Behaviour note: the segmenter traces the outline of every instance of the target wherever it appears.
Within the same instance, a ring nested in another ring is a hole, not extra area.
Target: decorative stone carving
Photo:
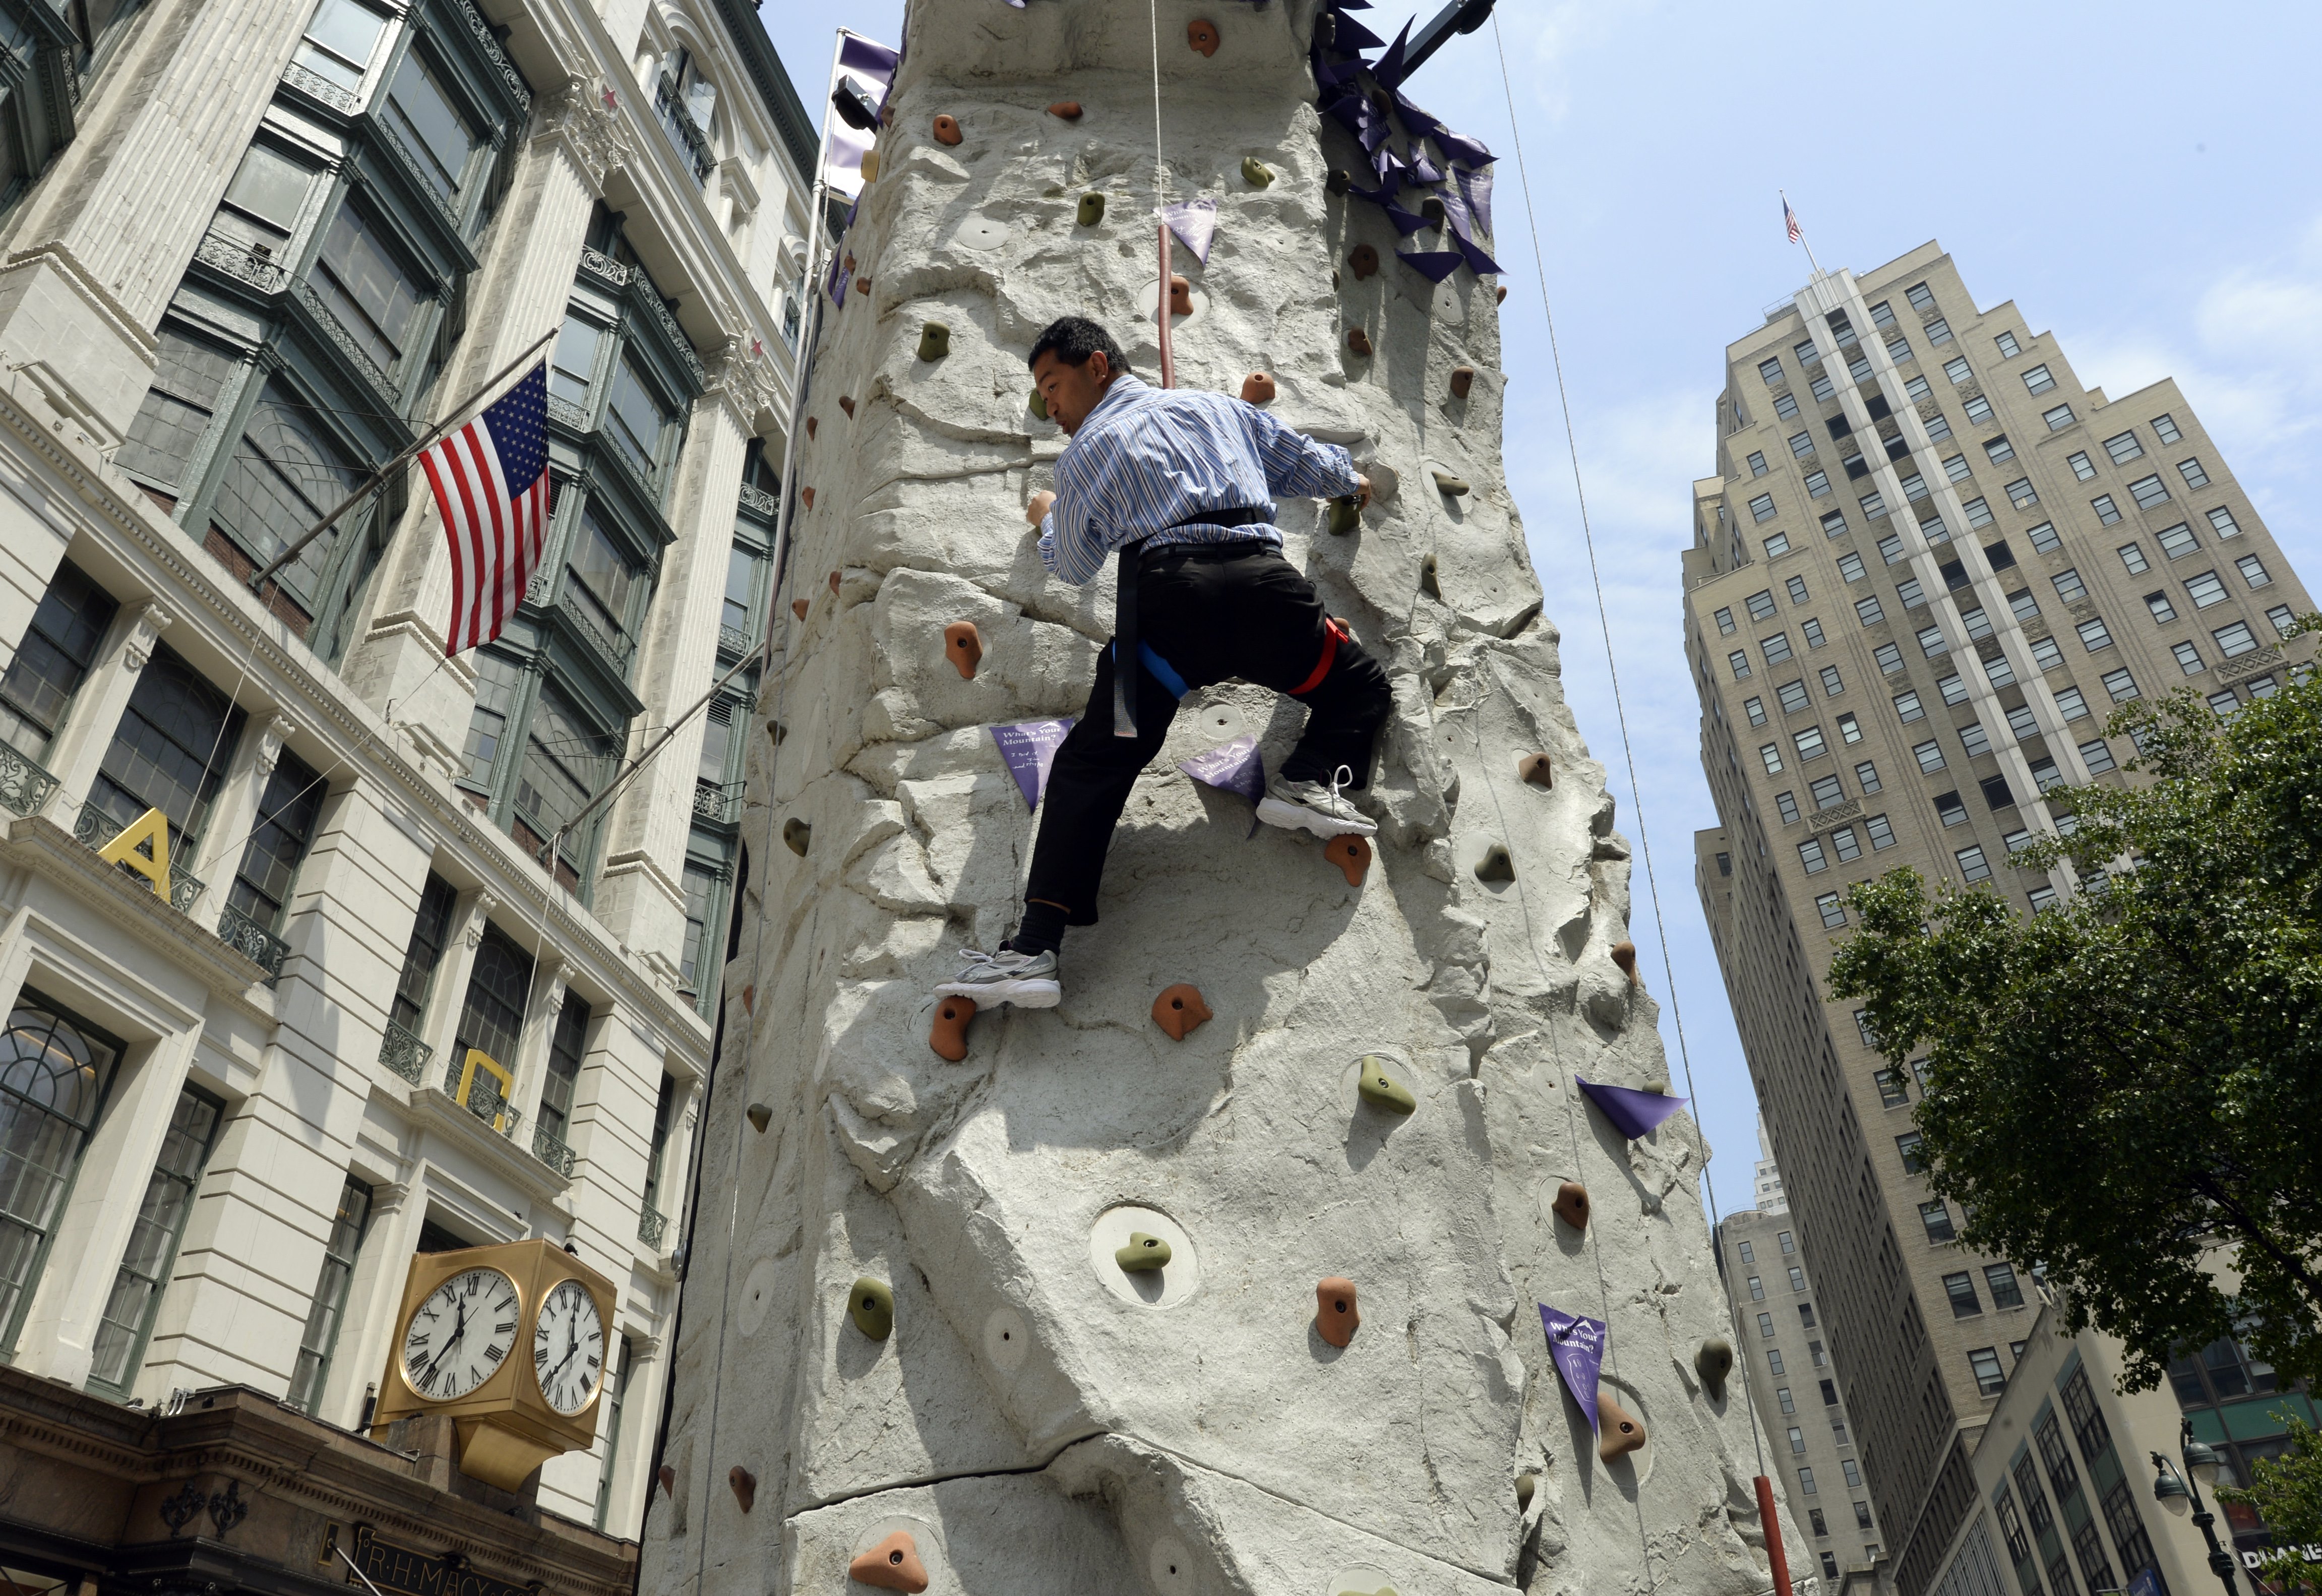
[[[635,157],[635,150],[614,105],[612,91],[598,80],[575,77],[570,77],[554,92],[543,97],[535,141],[557,143],[582,173],[591,192],[601,197],[608,172],[626,167]]]
[[[123,654],[124,661],[132,670],[142,671],[150,661],[153,643],[174,624],[174,616],[156,602],[149,602],[134,614]]]

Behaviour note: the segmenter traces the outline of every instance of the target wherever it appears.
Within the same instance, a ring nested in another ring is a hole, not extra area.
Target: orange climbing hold
[[[1372,858],[1372,850],[1367,837],[1358,834],[1349,834],[1332,838],[1325,844],[1324,854],[1327,861],[1341,869],[1349,886],[1359,887],[1363,882]]]
[[[854,416],[855,410],[855,405],[852,397],[841,396],[837,402],[841,409],[850,419]]]
[[[978,1010],[973,999],[957,997],[946,997],[937,1000],[929,1042],[932,1051],[948,1062],[961,1062],[967,1053],[967,1026]]]
[[[1205,19],[1197,19],[1189,23],[1187,30],[1190,47],[1206,58],[1214,56],[1221,41],[1221,36],[1216,24]]]
[[[1192,313],[1190,283],[1184,276],[1173,274],[1169,280],[1169,304],[1171,315],[1184,315]]]
[[[1504,304],[1508,291],[1504,285],[1496,287],[1495,296],[1495,304]]]
[[[1636,971],[1637,950],[1632,941],[1623,940],[1614,944],[1610,952],[1614,962],[1627,975],[1632,985],[1641,985]]]
[[[1155,1022],[1174,1039],[1182,1041],[1193,1030],[1213,1017],[1198,989],[1190,983],[1178,983],[1166,988],[1156,997],[1151,1011]]]
[[[956,119],[948,114],[938,114],[933,121],[933,135],[938,142],[947,146],[956,146],[963,142],[964,135]]]
[[[1051,105],[1047,108],[1049,114],[1069,121],[1076,121],[1083,114],[1083,107],[1078,101],[1060,101]]]
[[[1356,246],[1348,255],[1348,263],[1358,280],[1366,279],[1376,273],[1379,267],[1379,257],[1376,249],[1369,243],[1362,243]]]
[[[729,1470],[728,1482],[743,1512],[748,1514],[754,1506],[756,1482],[754,1473],[738,1464]]]
[[[963,679],[974,679],[983,651],[979,630],[973,622],[958,621],[946,625],[945,635],[946,654]]]
[[[1355,355],[1367,357],[1373,353],[1373,345],[1366,330],[1359,326],[1349,329],[1347,337],[1348,347]]]
[[[809,416],[806,422],[806,429],[810,440],[816,436],[818,426],[818,417]]]
[[[1576,1229],[1585,1229],[1590,1210],[1590,1199],[1585,1187],[1579,1181],[1565,1181],[1560,1184],[1551,1207],[1557,1217]]]
[[[1360,1323],[1356,1283],[1344,1277],[1326,1277],[1317,1283],[1318,1308],[1314,1322],[1318,1332],[1330,1345],[1343,1348],[1349,1344]]]
[[[1277,388],[1275,379],[1267,372],[1257,371],[1248,374],[1242,384],[1239,396],[1243,402],[1257,405],[1270,403],[1276,396]]]
[[[1615,1458],[1641,1448],[1648,1439],[1646,1428],[1641,1421],[1629,1415],[1600,1389],[1596,1396],[1600,1425],[1599,1455],[1601,1461],[1608,1464]]]
[[[791,607],[794,616],[800,620],[806,619],[809,607],[809,601],[803,597],[793,600]]]
[[[1464,399],[1469,396],[1476,374],[1473,367],[1462,365],[1454,369],[1449,375],[1449,389],[1454,397]]]
[[[673,1466],[664,1464],[658,1470],[658,1480],[665,1496],[673,1494],[673,1488],[675,1481],[675,1471]]]
[[[812,487],[808,487],[801,489],[801,498],[806,509],[812,510],[815,502],[816,491]]]
[[[1536,752],[1519,759],[1518,767],[1519,778],[1528,783],[1546,789],[1553,787],[1552,765],[1550,756],[1544,752]]]
[[[841,571],[834,570],[827,574],[827,581],[829,590],[834,595],[839,594],[841,584]]]
[[[848,1570],[850,1580],[878,1588],[913,1593],[926,1591],[929,1582],[926,1567],[917,1550],[916,1542],[908,1531],[897,1530],[852,1561]]]

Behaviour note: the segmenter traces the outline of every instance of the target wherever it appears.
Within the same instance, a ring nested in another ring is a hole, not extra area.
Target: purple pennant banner
[[[1593,1432],[1601,1430],[1597,1398],[1598,1383],[1605,1349],[1607,1323],[1583,1316],[1571,1316],[1541,1303],[1540,1309],[1550,1350],[1564,1383],[1590,1422]]]
[[[1159,214],[1176,238],[1205,266],[1217,223],[1217,204],[1213,198],[1203,198],[1164,206]]]
[[[1256,805],[1264,796],[1266,777],[1256,735],[1246,734],[1181,762],[1177,767],[1192,779],[1216,789],[1239,793]]]
[[[1005,763],[1026,800],[1028,811],[1036,807],[1058,748],[1074,723],[1069,718],[992,725],[989,727]]]
[[[1422,274],[1431,282],[1440,284],[1463,263],[1464,256],[1457,250],[1442,251],[1397,251],[1399,259]]]
[[[1687,1103],[1688,1099],[1660,1093],[1595,1083],[1575,1074],[1574,1081],[1624,1138],[1634,1140],[1649,1134]]]

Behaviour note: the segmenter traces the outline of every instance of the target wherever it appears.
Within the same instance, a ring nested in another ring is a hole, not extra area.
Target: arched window
[[[50,1236],[118,1062],[118,1045],[74,1020],[27,988],[21,992],[0,1037],[0,1322],[11,1352],[45,1258]]]

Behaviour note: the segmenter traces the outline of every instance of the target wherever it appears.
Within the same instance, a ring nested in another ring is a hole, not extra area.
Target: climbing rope
[[[1691,1067],[1642,802],[1610,631],[1609,619],[1587,509],[1570,403],[1546,280],[1545,266],[1502,33],[1496,15],[1493,17],[1493,31],[1538,279],[1585,546],[1586,550],[1618,724],[1636,812],[1640,853],[1644,863],[1670,1007],[1688,1093],[1698,1110],[1700,1099]],[[1707,1199],[1706,1223],[1737,1343],[1739,1318],[1716,1235],[1718,1208],[1705,1138],[1697,1138],[1704,1150],[1702,1178]],[[1741,1371],[1760,1475],[1765,1474],[1763,1446],[1754,1402],[1748,1400],[1747,1371]],[[1769,1525],[1762,1527],[1770,1540],[1777,1530]]]
[[[1175,388],[1171,320],[1170,225],[1162,212],[1166,200],[1166,180],[1163,153],[1162,114],[1157,15],[1157,0],[1147,0],[1151,36],[1153,98],[1154,107],[1156,189],[1155,207],[1157,225],[1158,263],[1156,309],[1162,388]]]

